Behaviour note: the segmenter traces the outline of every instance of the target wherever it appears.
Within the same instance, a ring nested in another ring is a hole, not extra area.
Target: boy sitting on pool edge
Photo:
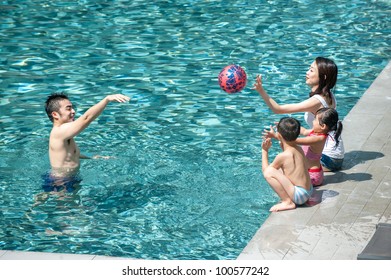
[[[300,133],[300,124],[298,120],[290,117],[283,117],[277,125],[277,137],[280,142],[281,147],[283,151],[276,156],[272,163],[269,164],[268,157],[268,152],[272,144],[271,138],[265,137],[262,146],[262,169],[265,179],[280,198],[281,202],[271,207],[270,211],[275,212],[279,211],[295,209],[297,205],[301,205],[307,202],[313,191],[313,189],[308,171],[307,162],[304,154],[302,148],[295,143]]]

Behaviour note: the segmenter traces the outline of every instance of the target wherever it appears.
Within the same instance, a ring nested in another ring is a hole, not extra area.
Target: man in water
[[[63,188],[70,190],[73,184],[81,180],[76,178],[80,165],[80,158],[88,158],[80,154],[80,151],[74,139],[81,132],[94,120],[103,112],[108,103],[113,102],[119,102],[121,103],[128,102],[131,98],[121,94],[108,95],[99,102],[90,108],[81,116],[75,120],[75,110],[71,102],[65,94],[61,93],[54,93],[47,97],[45,104],[45,109],[49,118],[53,123],[53,127],[50,134],[49,145],[49,156],[51,167],[51,173],[45,178],[46,186],[50,185],[52,187],[44,187],[45,191],[57,191]]]

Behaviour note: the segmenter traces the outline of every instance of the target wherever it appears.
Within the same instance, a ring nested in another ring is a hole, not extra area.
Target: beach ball
[[[246,72],[240,66],[236,65],[229,65],[225,67],[224,67],[218,76],[218,79],[220,87],[226,92],[232,94],[230,93],[235,93],[240,91],[244,88],[246,84],[247,78]]]

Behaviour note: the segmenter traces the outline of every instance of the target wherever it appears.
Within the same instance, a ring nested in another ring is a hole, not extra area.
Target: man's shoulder
[[[61,127],[59,126],[53,126],[51,132],[50,131],[50,136],[54,136],[61,133]]]
[[[65,124],[58,125],[54,125],[50,133],[50,138],[53,139],[51,138],[59,139],[64,138],[64,132],[67,128],[67,123],[63,123]]]

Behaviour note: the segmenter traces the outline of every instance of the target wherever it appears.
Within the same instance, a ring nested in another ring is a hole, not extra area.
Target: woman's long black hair
[[[319,80],[319,84],[316,90],[310,93],[310,97],[317,94],[324,96],[328,104],[333,104],[332,94],[332,90],[335,86],[337,81],[338,69],[337,65],[330,59],[322,57],[317,57],[315,60],[318,70]]]

